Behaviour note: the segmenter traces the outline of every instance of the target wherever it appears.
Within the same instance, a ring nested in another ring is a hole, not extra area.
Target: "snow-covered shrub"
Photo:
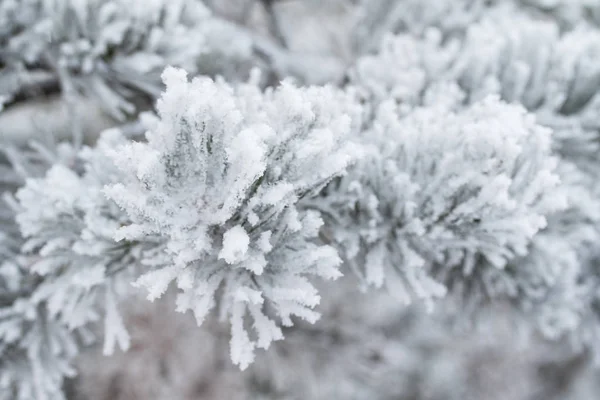
[[[600,335],[600,315],[598,311],[598,295],[600,287],[600,272],[598,268],[598,244],[600,240],[600,197],[595,177],[583,172],[575,165],[563,162],[559,171],[568,199],[569,207],[549,220],[548,229],[534,242],[535,246],[525,261],[530,268],[539,270],[546,279],[523,289],[528,291],[528,296],[517,295],[517,299],[523,303],[525,310],[534,310],[526,314],[535,316],[543,334],[552,339],[565,336],[578,349],[590,349],[596,362],[600,359],[600,350],[598,346]]]
[[[28,270],[32,259],[20,252],[24,241],[15,220],[15,212],[18,207],[8,194],[0,200],[0,224],[2,228],[0,235],[0,400],[55,399],[63,398],[62,385],[64,376],[72,376],[75,372],[69,363],[77,354],[78,347],[72,334],[59,322],[51,321],[43,307],[38,307],[30,301],[30,297],[40,280]],[[0,187],[3,192],[10,193],[28,177],[40,177],[52,163],[68,162],[70,158],[70,151],[62,146],[55,147],[45,147],[37,143],[28,149],[19,149],[5,145],[2,149],[6,159],[2,163],[2,180]]]
[[[3,259],[0,263],[0,400],[64,399],[63,386],[64,378],[75,376],[75,370],[72,365],[72,361],[78,354],[79,342],[84,341],[89,332],[82,329],[77,332],[72,332],[62,323],[51,318],[43,305],[32,304],[30,297],[40,279],[29,272],[30,259],[19,254],[19,247],[13,245],[22,243],[18,238],[0,237],[0,255]],[[11,239],[12,254],[6,251]]]
[[[119,227],[129,223],[128,219],[115,203],[107,199],[102,192],[104,185],[121,180],[121,175],[104,153],[127,142],[116,130],[105,131],[95,148],[83,148],[78,156],[82,171],[78,171],[63,165],[55,165],[49,170],[44,178],[28,179],[24,187],[17,192],[16,197],[19,202],[19,209],[16,220],[25,239],[22,251],[32,255],[29,270],[43,278],[31,296],[31,301],[47,308],[50,318],[58,319],[70,329],[79,328],[98,319],[100,313],[105,312],[105,353],[111,353],[117,341],[122,349],[128,348],[128,338],[117,309],[118,298],[127,294],[128,283],[135,278],[136,266],[144,251],[149,251],[159,242],[148,237],[144,243],[130,242],[116,243],[113,238],[115,232]],[[103,305],[99,313],[96,309],[99,302]]]
[[[525,255],[514,256],[503,269],[477,269],[466,281],[462,275],[450,276],[453,295],[460,299],[460,315],[470,317],[476,314],[485,314],[486,308],[481,306],[502,298],[509,300],[517,313],[527,322],[527,328],[536,330],[548,339],[556,340],[569,337],[577,347],[590,345],[594,342],[581,333],[583,326],[597,324],[591,310],[590,294],[596,289],[594,274],[589,269],[593,265],[594,247],[600,237],[598,229],[600,202],[592,196],[583,181],[590,179],[573,165],[561,160],[555,172],[561,178],[560,193],[566,200],[566,207],[548,215],[546,227],[533,237]]]
[[[499,13],[490,15],[468,29],[459,62],[462,68],[458,70],[460,83],[474,100],[494,92],[501,94],[506,101],[521,103],[530,110],[541,108],[558,112],[570,113],[579,108],[590,99],[590,88],[582,86],[580,82],[589,79],[594,79],[598,69],[590,60],[598,51],[598,31],[583,27],[561,35],[559,28],[553,21],[538,20],[525,15],[508,15]]]
[[[364,133],[365,141],[375,144],[370,153],[345,177],[331,185],[324,199],[333,215],[331,227],[334,240],[342,246],[346,257],[368,283],[379,287],[385,283],[393,294],[408,304],[413,298],[428,300],[444,295],[446,277],[458,274],[466,281],[474,279],[473,275],[477,270],[503,269],[512,258],[526,255],[532,238],[546,226],[546,216],[564,207],[564,197],[557,189],[559,181],[555,171],[557,161],[551,154],[551,132],[535,123],[534,117],[518,106],[508,105],[494,98],[489,98],[462,111],[454,112],[442,107],[425,107],[416,109],[406,117],[400,117],[393,101],[381,105],[371,130]],[[439,281],[432,280],[430,273],[434,273]]]
[[[72,376],[76,373],[71,364],[72,359],[78,354],[78,347],[74,334],[59,322],[49,319],[47,313],[29,302],[26,291],[9,305],[0,305],[0,400],[63,399],[63,380],[65,376]],[[28,281],[22,277],[29,277],[28,273],[22,274],[22,270],[26,270],[26,266],[20,266],[11,259],[0,264],[0,273],[11,275],[7,277],[13,284]]]
[[[555,149],[562,155],[588,172],[595,171],[598,160],[598,134],[594,116],[597,115],[599,101],[595,89],[600,79],[598,64],[600,57],[600,34],[597,30],[583,26],[562,34],[554,21],[540,21],[527,16],[516,15],[493,14],[469,28],[461,50],[453,68],[456,78],[468,97],[468,101],[475,101],[492,93],[499,94],[505,101],[521,104],[537,115],[540,123],[553,129],[556,133]]]
[[[420,37],[404,34],[386,36],[376,54],[360,57],[350,71],[350,82],[365,99],[367,105],[376,110],[378,104],[391,97],[405,108],[431,103],[436,104],[446,101],[439,96],[447,96],[458,105],[475,102],[495,93],[508,102],[521,104],[537,115],[540,123],[556,131],[556,149],[570,160],[587,169],[596,170],[598,150],[597,127],[594,118],[598,109],[597,84],[600,80],[600,70],[597,65],[600,53],[600,32],[585,25],[563,34],[553,20],[541,21],[529,16],[499,8],[489,12],[479,21],[469,26],[463,39],[442,40],[442,31],[430,28]],[[456,84],[464,93],[456,92]],[[435,91],[433,99],[427,98]]]
[[[437,105],[446,102],[435,93],[443,85],[442,91],[444,96],[448,97],[448,106],[461,101],[462,93],[453,81],[452,66],[458,56],[460,48],[460,43],[452,40],[442,45],[442,37],[440,31],[435,29],[429,29],[422,38],[415,38],[409,35],[400,35],[396,36],[389,34],[384,37],[376,54],[371,54],[360,57],[349,71],[350,84],[356,91],[363,103],[366,115],[363,120],[367,125],[371,123],[381,103],[391,100],[395,101],[406,114],[413,108],[432,102]],[[435,101],[430,101],[430,96],[435,96]],[[395,68],[387,68],[391,64]]]
[[[122,211],[102,194],[103,185],[116,180],[119,174],[103,154],[108,149],[126,141],[117,131],[107,131],[99,141],[96,148],[85,148],[78,152],[69,145],[58,145],[55,156],[51,150],[38,146],[38,152],[14,149],[8,152],[16,176],[26,177],[25,185],[16,192],[16,202],[8,197],[2,208],[6,227],[0,240],[2,283],[2,303],[0,307],[0,357],[2,366],[0,376],[0,392],[8,399],[62,399],[63,377],[75,375],[72,363],[80,346],[88,344],[96,337],[96,322],[104,315],[104,352],[110,354],[117,343],[124,349],[128,347],[129,339],[117,309],[119,300],[129,292],[129,282],[135,278],[137,260],[144,250],[156,246],[150,239],[143,243],[116,243],[112,237],[118,227],[128,222]],[[51,162],[55,163],[44,176],[42,172]],[[16,223],[20,229],[10,229]]]
[[[439,31],[430,30],[419,39],[409,35],[387,36],[378,54],[361,57],[351,71],[351,81],[374,111],[366,124],[377,125],[377,105],[391,97],[398,104],[402,115],[410,115],[415,106],[432,105],[459,110],[494,93],[510,103],[521,104],[536,115],[538,123],[553,130],[552,148],[561,156],[556,174],[560,176],[563,196],[568,199],[566,209],[549,214],[546,229],[534,237],[525,254],[515,257],[504,269],[484,269],[467,279],[460,274],[451,277],[453,291],[463,295],[464,307],[476,311],[484,301],[499,295],[508,296],[517,302],[530,320],[548,337],[574,336],[575,341],[589,345],[593,343],[597,324],[593,309],[595,288],[594,247],[598,240],[598,192],[593,189],[598,175],[598,129],[594,119],[598,111],[596,91],[598,78],[596,63],[600,41],[597,30],[585,26],[563,33],[553,20],[541,21],[522,13],[507,13],[505,8],[492,9],[478,22],[468,27],[463,40],[452,40],[441,46]],[[384,68],[396,64],[399,68]]]
[[[353,105],[345,94],[330,87],[297,88],[287,81],[277,88],[263,93],[251,82],[236,89],[223,82],[201,77],[188,82],[185,71],[169,68],[163,74],[167,89],[157,104],[158,116],[148,123],[147,143],[133,143],[110,153],[127,180],[107,186],[106,193],[124,209],[133,222],[119,230],[118,238],[133,241],[144,241],[150,235],[159,235],[167,240],[166,265],[146,273],[137,280],[137,285],[148,288],[150,299],[160,297],[174,280],[180,291],[177,301],[178,311],[193,310],[199,325],[215,304],[215,296],[220,298],[221,314],[231,321],[231,359],[245,369],[252,360],[254,347],[267,347],[274,340],[282,338],[282,331],[271,315],[286,326],[292,325],[292,315],[314,322],[318,315],[312,308],[318,304],[319,296],[307,277],[313,275],[325,278],[337,278],[341,261],[333,247],[318,243],[318,233],[323,221],[318,213],[297,208],[303,199],[314,196],[334,177],[342,174],[358,153],[358,148],[348,141],[352,123],[347,113]],[[252,318],[257,340],[251,339],[246,332],[243,319],[247,313]]]
[[[226,24],[218,23],[201,1],[185,0],[166,1],[162,0],[142,1],[114,0],[109,1],[95,0],[30,0],[22,2],[16,2],[3,7],[3,17],[10,19],[12,15],[28,16],[28,23],[10,30],[3,39],[6,50],[2,56],[2,62],[6,65],[5,72],[15,86],[12,91],[18,90],[20,82],[28,71],[39,69],[46,71],[57,80],[64,94],[72,96],[79,92],[98,98],[102,107],[115,117],[122,118],[127,114],[133,114],[141,101],[140,94],[148,95],[152,99],[160,93],[160,74],[167,65],[181,66],[193,72],[198,70],[199,57],[210,50],[205,38],[209,34],[218,37],[228,36]],[[236,49],[244,47],[237,44]]]

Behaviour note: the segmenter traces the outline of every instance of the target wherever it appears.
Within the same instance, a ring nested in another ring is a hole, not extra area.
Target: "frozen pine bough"
[[[104,329],[104,353],[111,353],[116,345],[127,350],[129,339],[117,306],[130,292],[130,281],[135,277],[137,261],[143,252],[155,249],[160,243],[149,238],[145,243],[116,243],[113,239],[114,230],[128,221],[120,209],[102,195],[103,186],[119,177],[116,167],[111,168],[102,150],[122,144],[125,140],[118,132],[107,131],[93,149],[87,147],[80,150],[60,146],[56,151],[39,146],[38,152],[45,152],[46,168],[32,157],[11,158],[16,175],[27,174],[24,186],[18,190],[14,198],[8,195],[2,205],[7,218],[6,223],[21,228],[8,230],[0,243],[4,260],[2,264],[3,280],[0,331],[3,339],[0,351],[2,362],[2,392],[8,398],[29,399],[62,398],[63,378],[75,375],[72,363],[80,347],[88,345],[97,337],[100,330]]]
[[[76,110],[76,103],[81,96],[92,99],[106,114],[121,121],[136,116],[140,109],[147,109],[161,91],[160,73],[168,65],[177,65],[195,73],[205,69],[202,65],[218,56],[223,66],[251,57],[250,39],[227,22],[214,17],[210,11],[201,1],[179,0],[172,1],[154,0],[148,2],[113,0],[109,1],[91,0],[8,0],[0,6],[0,17],[3,27],[0,33],[0,43],[3,49],[0,59],[0,96],[6,97],[7,101],[21,101],[36,92],[60,93],[72,110]],[[235,44],[224,45],[227,40]]]
[[[331,225],[333,240],[340,244],[348,261],[369,284],[379,287],[385,284],[393,294],[406,304],[417,298],[428,301],[444,296],[447,290],[445,284],[452,277],[470,282],[471,287],[481,284],[486,292],[491,293],[487,270],[503,270],[513,258],[526,255],[532,238],[547,225],[547,216],[566,207],[555,169],[558,161],[551,153],[551,132],[535,123],[535,119],[520,107],[506,104],[492,97],[458,112],[434,106],[418,108],[403,118],[392,101],[382,104],[370,130],[363,132],[365,142],[374,144],[366,156],[345,176],[331,185],[321,201],[333,215]]]
[[[594,266],[597,255],[599,201],[596,185],[598,166],[598,131],[590,117],[597,114],[596,80],[598,75],[594,62],[598,57],[598,31],[585,25],[563,33],[552,20],[541,21],[522,13],[509,12],[502,8],[492,8],[479,20],[466,28],[462,41],[452,37],[441,44],[442,33],[439,29],[428,30],[421,38],[406,34],[385,37],[378,53],[359,58],[350,73],[350,81],[367,101],[369,109],[366,126],[380,126],[376,111],[382,102],[393,102],[401,115],[412,116],[414,108],[435,105],[459,111],[493,94],[508,102],[524,106],[536,115],[538,123],[552,129],[552,137],[544,152],[549,155],[553,149],[557,165],[553,173],[561,179],[560,187],[549,198],[561,196],[567,200],[562,210],[546,214],[547,226],[533,237],[525,252],[511,261],[502,269],[490,269],[479,295],[486,299],[500,293],[519,300],[548,338],[576,335],[575,342],[593,345],[596,336],[593,310],[596,275]],[[452,280],[471,289],[464,291],[469,302],[477,302],[473,292],[473,280],[459,275]],[[587,333],[582,335],[576,326],[585,323]],[[383,68],[391,64],[398,65],[397,69]]]
[[[151,300],[161,296],[172,281],[180,289],[176,304],[179,311],[191,310],[200,324],[219,298],[220,314],[231,322],[231,354],[233,362],[245,369],[252,360],[255,346],[266,348],[271,342],[282,338],[281,325],[292,326],[292,315],[314,322],[318,315],[313,309],[319,303],[319,295],[307,277],[337,278],[341,261],[333,247],[318,242],[318,234],[323,222],[318,212],[301,208],[303,199],[316,195],[333,178],[342,174],[358,155],[359,149],[352,143],[350,118],[347,111],[352,109],[352,100],[344,93],[330,87],[298,88],[288,82],[273,90],[262,92],[251,82],[236,89],[223,82],[201,77],[188,82],[185,71],[169,68],[163,74],[167,89],[157,104],[158,118],[151,119],[146,142],[129,144],[109,153],[128,181],[107,185],[106,194],[125,210],[132,223],[118,230],[117,239],[143,242],[148,235],[158,235],[165,238],[167,249],[163,263],[140,277],[135,285],[147,288]],[[250,319],[256,338],[252,339],[247,332],[245,318]],[[153,265],[161,261],[154,259],[146,262]]]
[[[58,319],[71,329],[82,327],[95,320],[104,311],[106,320],[105,353],[111,353],[117,342],[122,349],[128,348],[128,338],[116,307],[121,296],[127,294],[128,282],[135,278],[136,266],[143,253],[158,245],[160,241],[149,238],[143,243],[132,242],[116,243],[113,238],[115,229],[130,222],[117,205],[105,198],[102,193],[104,185],[119,180],[120,175],[102,152],[122,144],[126,141],[117,131],[106,131],[93,149],[83,148],[76,156],[81,168],[58,165],[51,166],[43,179],[29,179],[15,196],[19,203],[16,219],[25,241],[21,251],[34,254],[29,270],[43,278],[31,297],[34,304],[44,304],[52,317]],[[93,310],[98,304],[102,304],[101,312]]]
[[[6,399],[63,398],[62,383],[65,376],[72,376],[76,373],[70,361],[79,353],[72,334],[63,324],[51,320],[43,308],[39,308],[29,300],[40,279],[27,270],[32,259],[20,251],[24,241],[15,219],[15,214],[18,207],[10,196],[6,195],[0,202],[0,220],[2,227],[0,240],[0,399]],[[58,151],[26,149],[13,149],[5,147],[2,154],[7,157],[2,163],[3,177],[2,188],[10,193],[28,177],[39,177],[53,163],[67,162],[70,157],[70,151]]]

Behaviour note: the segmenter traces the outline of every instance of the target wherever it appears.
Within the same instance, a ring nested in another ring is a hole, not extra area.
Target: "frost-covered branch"
[[[16,178],[27,178],[23,186],[12,201],[10,195],[2,205],[7,218],[2,222],[4,235],[0,239],[0,252],[4,259],[1,265],[3,292],[8,295],[0,307],[0,357],[2,361],[1,386],[8,399],[61,399],[63,379],[76,373],[71,363],[80,347],[90,343],[96,335],[97,326],[104,327],[104,351],[109,354],[117,344],[124,349],[128,347],[129,340],[118,310],[119,301],[130,293],[129,284],[136,276],[136,261],[143,252],[160,245],[150,239],[143,243],[115,243],[113,236],[116,229],[128,221],[116,205],[102,196],[103,185],[116,179],[116,171],[102,154],[106,148],[124,143],[125,139],[113,131],[106,131],[94,149],[86,147],[78,153],[72,146],[64,144],[52,150],[37,144],[31,152],[15,148],[6,150]],[[16,222],[19,229],[9,229]]]
[[[98,99],[101,106],[114,117],[121,119],[134,113],[145,95],[152,101],[161,91],[160,73],[168,65],[176,65],[198,73],[202,55],[212,52],[229,51],[229,57],[234,57],[236,51],[246,52],[243,41],[238,40],[224,47],[223,35],[228,35],[227,24],[214,18],[201,1],[188,0],[166,1],[159,0],[150,2],[113,0],[107,2],[95,0],[76,1],[72,0],[30,0],[22,2],[6,1],[0,9],[0,19],[10,20],[15,15],[20,17],[11,22],[1,37],[5,51],[0,56],[5,69],[1,73],[14,83],[24,82],[20,76],[33,66],[51,73],[56,79],[63,94],[71,97],[80,92]],[[21,86],[3,85],[1,90],[11,97],[26,90]]]
[[[390,291],[402,301],[408,304],[414,298],[428,300],[445,295],[444,275],[456,269],[464,280],[470,280],[472,272],[480,268],[503,269],[511,259],[526,254],[531,240],[546,224],[546,216],[564,207],[564,196],[556,190],[559,180],[555,172],[557,160],[550,155],[550,132],[535,123],[534,118],[519,107],[508,105],[493,98],[489,98],[457,113],[441,107],[417,108],[405,117],[401,117],[392,101],[380,106],[372,128],[363,134],[366,142],[375,144],[368,156],[340,181],[330,187],[324,199],[337,214],[338,225],[332,224],[335,241],[345,249],[345,256],[367,283],[377,286],[387,285]],[[434,272],[441,281],[437,282],[432,279]]]
[[[144,241],[148,235],[160,235],[168,242],[164,265],[141,276],[136,285],[148,288],[150,299],[159,298],[173,281],[180,291],[176,305],[180,311],[192,310],[200,325],[219,297],[221,315],[232,323],[231,355],[234,362],[244,368],[252,361],[254,346],[267,348],[271,341],[283,338],[278,324],[292,325],[292,315],[314,322],[318,314],[312,310],[319,302],[319,296],[307,277],[314,275],[326,278],[337,278],[340,260],[333,248],[318,243],[317,237],[322,221],[318,213],[301,211],[296,206],[303,198],[315,195],[334,177],[340,175],[356,156],[357,148],[349,140],[351,122],[347,113],[353,105],[346,95],[330,87],[298,89],[288,82],[276,89],[263,92],[253,82],[234,88],[221,81],[215,82],[208,78],[196,78],[189,82],[182,70],[167,69],[163,75],[167,89],[157,105],[158,117],[149,122],[148,143],[134,143],[111,153],[127,180],[107,186],[106,193],[126,211],[133,222],[119,230],[118,238]],[[250,339],[245,328],[244,316],[251,318],[258,339]]]
[[[600,237],[598,227],[598,194],[593,183],[598,177],[598,130],[591,116],[597,115],[598,74],[595,65],[599,43],[597,30],[584,26],[565,32],[561,31],[554,21],[540,21],[526,14],[499,8],[491,8],[479,21],[467,27],[463,38],[455,37],[443,41],[440,30],[428,30],[418,37],[406,34],[385,37],[378,54],[360,57],[350,74],[350,82],[368,105],[364,126],[368,129],[379,129],[381,104],[393,100],[398,114],[410,120],[420,106],[447,108],[459,112],[493,93],[508,102],[522,105],[535,114],[538,123],[553,130],[551,148],[560,156],[555,173],[560,177],[563,196],[567,199],[566,208],[546,215],[547,226],[531,240],[530,244],[502,269],[475,270],[475,276],[466,277],[462,272],[448,275],[454,292],[460,293],[473,310],[498,295],[513,298],[547,337],[576,336],[576,342],[594,344],[597,328],[594,294],[596,285],[595,260],[597,252],[594,248]],[[399,68],[389,69],[386,65],[395,65]],[[370,183],[373,178],[363,178]]]

